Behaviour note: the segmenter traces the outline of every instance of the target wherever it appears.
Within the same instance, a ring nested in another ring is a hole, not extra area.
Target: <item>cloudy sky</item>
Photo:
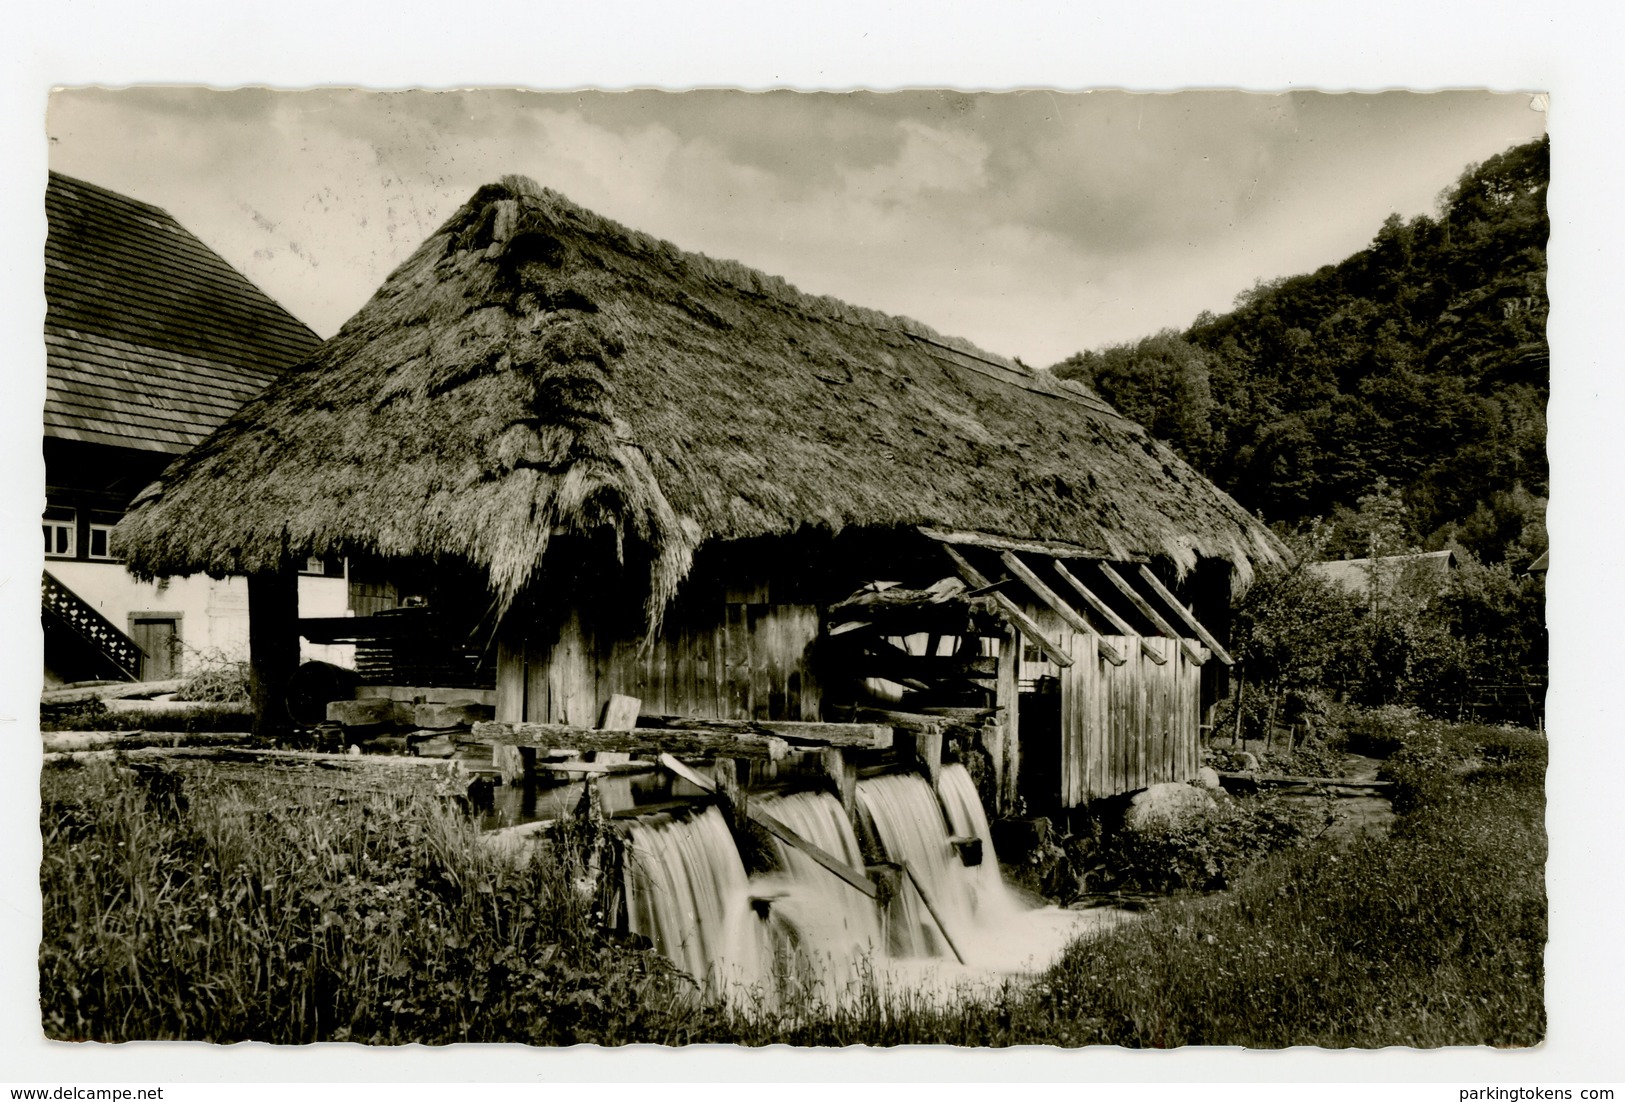
[[[1543,133],[1546,117],[1529,95],[1479,92],[1267,95],[1235,92],[1133,93],[625,93],[237,91],[147,87],[56,91],[47,112],[51,167],[160,205],[325,337],[351,315],[400,261],[481,184],[508,173],[524,173],[596,211],[695,251],[744,261],[813,291],[917,319],[1034,365],[1192,320],[1201,309],[1221,311],[1257,280],[1308,271],[1363,247],[1388,213],[1424,214],[1466,165]]]

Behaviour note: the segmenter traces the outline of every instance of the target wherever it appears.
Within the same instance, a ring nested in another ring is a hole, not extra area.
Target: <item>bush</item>
[[[1219,806],[1207,816],[1175,824],[1161,824],[1138,830],[1121,830],[1108,835],[1100,845],[1093,864],[1099,880],[1117,889],[1152,892],[1221,890],[1231,884],[1238,874],[1270,853],[1303,845],[1317,837],[1331,822],[1327,805],[1308,806],[1272,795],[1241,798],[1220,797]]]
[[[202,660],[184,681],[175,694],[175,699],[181,701],[212,703],[247,703],[250,699],[250,681],[249,664],[245,661],[231,661],[216,657]]]

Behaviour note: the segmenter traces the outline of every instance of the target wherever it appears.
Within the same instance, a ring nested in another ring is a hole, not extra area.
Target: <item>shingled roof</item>
[[[320,343],[315,334],[159,208],[52,171],[46,193],[48,229],[45,253],[47,379],[44,430],[46,436],[177,454],[191,448],[289,365],[309,357]]]
[[[651,607],[658,613],[702,543],[822,529],[922,526],[1058,542],[1110,559],[1165,557],[1183,571],[1203,556],[1228,559],[1246,574],[1252,561],[1277,561],[1281,547],[1262,525],[1159,442],[1086,390],[940,335],[916,323],[811,295],[741,265],[692,254],[599,217],[520,177],[483,188],[391,275],[374,296],[312,360],[291,370],[171,470],[119,530],[132,569],[142,573],[247,573],[280,567],[292,556],[343,552],[459,558],[487,571],[493,592],[511,598],[537,575],[553,535],[610,529],[652,551]]]

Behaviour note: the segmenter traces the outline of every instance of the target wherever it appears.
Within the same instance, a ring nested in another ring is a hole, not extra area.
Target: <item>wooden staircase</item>
[[[48,630],[54,626],[72,636],[98,656],[110,669],[131,680],[141,680],[143,652],[134,640],[47,571],[43,571],[42,591],[42,620]]]

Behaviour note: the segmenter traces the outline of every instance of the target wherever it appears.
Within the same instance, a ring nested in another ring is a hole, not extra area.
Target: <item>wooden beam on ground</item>
[[[1234,659],[1218,641],[1163,584],[1145,564],[1138,564],[1140,575],[1152,589],[1220,660],[1225,666],[1234,666]]]
[[[1118,649],[1103,638],[1084,617],[1049,586],[1024,562],[1013,551],[1003,551],[1000,556],[1003,563],[1042,601],[1055,612],[1073,629],[1096,640],[1097,651],[1115,665],[1123,665],[1126,659]]]
[[[1201,651],[1195,645],[1164,618],[1107,563],[1103,562],[1097,564],[1102,575],[1129,600],[1162,633],[1176,642],[1192,663],[1200,666],[1204,661]]]
[[[1016,626],[1025,637],[1033,641],[1054,664],[1064,668],[1073,665],[1073,659],[1048,639],[1039,627],[1014,601],[1001,591],[993,590],[990,594],[1006,619]],[[984,590],[993,584],[952,546],[942,542],[941,547],[952,560],[961,576],[969,585]]]
[[[1080,596],[1090,608],[1112,625],[1122,636],[1138,638],[1141,653],[1160,665],[1165,663],[1166,659],[1108,605],[1079,579],[1059,560],[1052,560],[1052,564],[1058,576]]]
[[[747,805],[745,812],[748,818],[784,841],[805,853],[816,862],[863,894],[872,899],[877,897],[877,889],[860,868],[856,869],[801,836],[771,815],[752,805]],[[717,794],[715,782],[685,765],[669,754],[663,753],[659,758],[661,765],[683,779],[709,793]]]

